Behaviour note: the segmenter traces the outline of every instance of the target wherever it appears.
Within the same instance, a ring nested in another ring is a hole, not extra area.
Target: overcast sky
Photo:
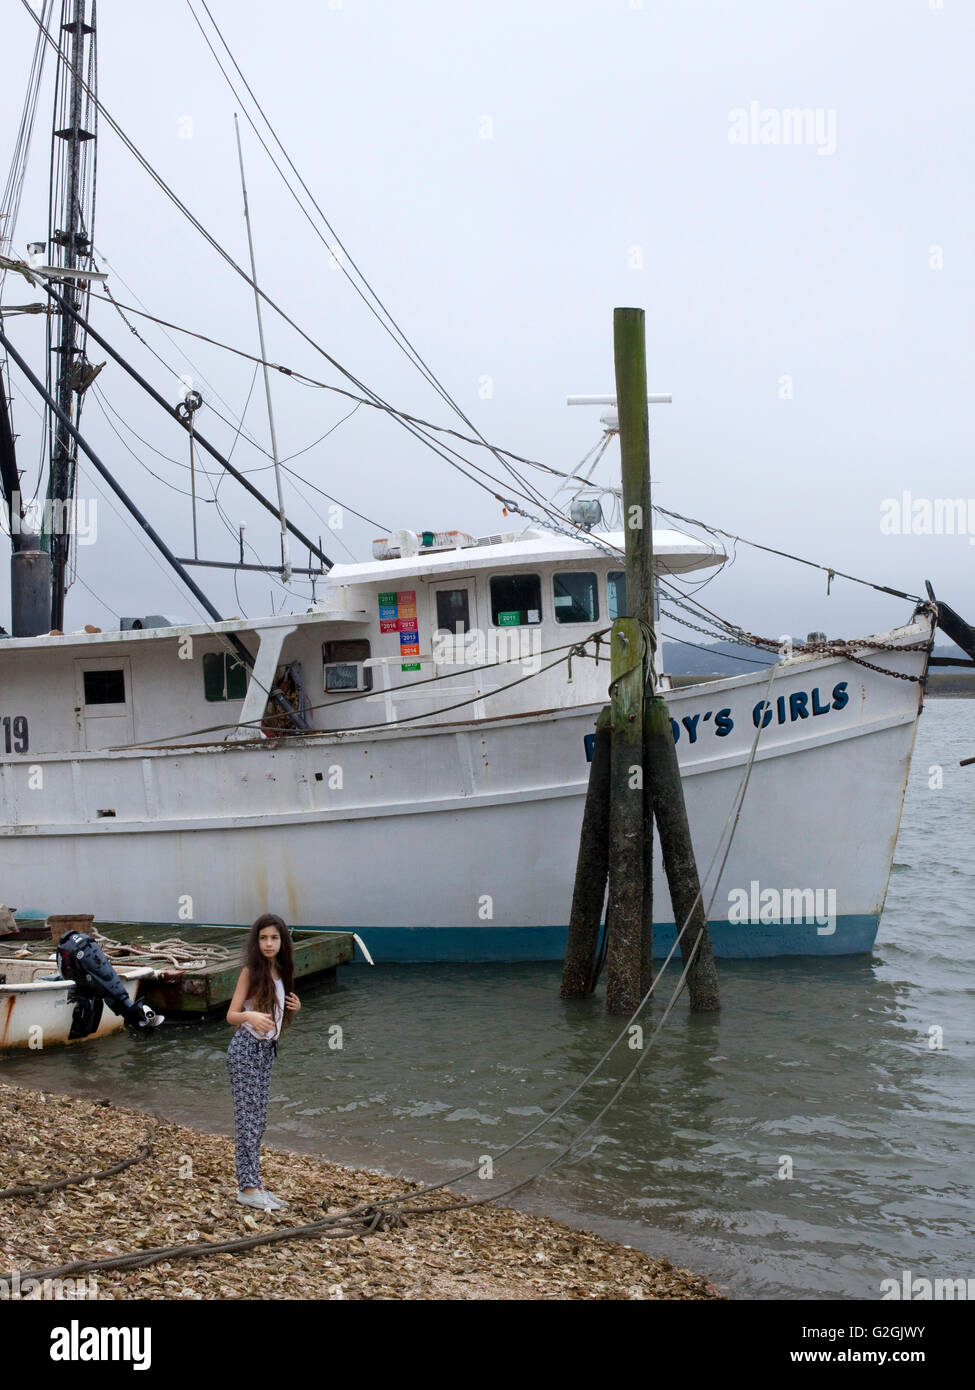
[[[884,499],[973,498],[973,93],[975,6],[966,0],[718,0],[416,0],[299,0],[272,8],[255,0],[209,0],[229,46],[302,175],[359,266],[450,393],[486,437],[520,454],[570,470],[600,438],[599,410],[565,407],[566,394],[613,390],[612,309],[619,304],[646,308],[651,391],[673,391],[674,401],[651,414],[655,500],[748,537],[913,593],[930,577],[940,595],[974,620],[975,500],[968,535],[885,534]],[[109,111],[205,226],[240,263],[247,257],[230,94],[183,0],[100,0],[99,93]],[[258,341],[251,292],[164,198],[104,122],[99,133],[95,239],[118,299],[255,353]],[[287,510],[337,560],[368,557],[373,536],[398,527],[495,531],[505,524],[495,501],[378,413],[365,407],[291,464],[315,485],[368,516],[328,532],[328,500],[288,481]],[[460,424],[378,326],[298,210],[244,121],[245,157],[261,284],[325,351],[396,406],[442,424]],[[82,430],[179,554],[191,553],[190,507],[186,436],[110,362],[86,400]],[[757,633],[869,632],[907,619],[911,605],[836,580],[772,557],[740,548],[738,562],[706,590],[710,607]],[[195,614],[195,605],[99,496],[96,543],[78,548],[80,583],[70,590],[66,626],[111,625],[113,614]],[[92,320],[175,403],[185,374],[205,395],[197,427],[224,451],[235,441],[229,424],[252,392],[253,366],[202,344],[139,324],[163,366],[101,302]],[[348,414],[348,401],[274,376],[272,383],[281,453],[303,450]],[[23,101],[35,29],[20,0],[5,0],[0,72],[4,177]],[[306,607],[308,588],[250,576],[193,571],[225,615]],[[45,237],[52,92],[49,62],[15,246]],[[270,311],[265,315],[269,357],[334,384],[341,375]],[[275,524],[228,478],[217,496],[265,561],[276,559]],[[38,423],[15,368],[15,422],[28,492],[37,480]],[[210,503],[200,503],[201,555],[234,559],[236,545]],[[41,372],[44,336],[38,318],[8,318],[6,328]],[[269,447],[262,383],[255,382],[246,430]],[[269,461],[243,438],[232,454],[238,468],[261,468]],[[611,446],[598,476],[618,482],[618,448]],[[8,276],[4,302],[23,303],[32,292]],[[98,497],[85,464],[79,494]],[[7,626],[9,582],[3,565],[2,614]],[[267,471],[251,477],[273,496]]]

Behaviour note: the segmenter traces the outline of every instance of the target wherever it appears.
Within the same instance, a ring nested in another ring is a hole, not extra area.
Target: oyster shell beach
[[[322,1220],[322,1200],[333,1213],[420,1189],[417,1184],[283,1150],[264,1148],[263,1181],[288,1204],[280,1212],[255,1212],[236,1203],[232,1140],[118,1106],[0,1084],[0,1126],[6,1139],[0,1159],[0,1257],[6,1276],[17,1270],[22,1284],[36,1271],[51,1271],[143,1250],[238,1241]],[[490,1205],[453,1212],[460,1199],[448,1197],[443,1213],[405,1217],[404,1223],[363,1236],[295,1239],[187,1259],[175,1255],[135,1269],[77,1272],[75,1284],[100,1299],[209,1299],[518,1300],[713,1299],[721,1297],[706,1279],[596,1235],[544,1218]],[[38,1187],[62,1177],[104,1172],[151,1145],[151,1152],[122,1171],[48,1191],[10,1195],[10,1189]]]

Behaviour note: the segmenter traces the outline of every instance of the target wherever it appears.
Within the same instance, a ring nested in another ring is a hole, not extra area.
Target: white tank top
[[[280,1035],[283,1018],[285,993],[283,981],[275,978],[274,982],[276,998],[276,1006],[274,1011],[275,1023],[275,1030],[271,1033],[261,1033],[248,1022],[244,1022],[241,1026],[257,1039],[267,1041],[276,1040]],[[255,999],[251,998],[244,1001],[244,1010],[254,1010],[256,1006]]]

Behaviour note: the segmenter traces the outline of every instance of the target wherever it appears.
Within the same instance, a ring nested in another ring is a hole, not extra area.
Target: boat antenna
[[[246,224],[260,348],[269,423],[275,481],[277,490],[282,567],[281,576],[285,583],[290,582],[292,575],[284,501],[270,385],[255,257],[245,178],[238,115],[234,112],[234,121],[239,160],[244,215]]]

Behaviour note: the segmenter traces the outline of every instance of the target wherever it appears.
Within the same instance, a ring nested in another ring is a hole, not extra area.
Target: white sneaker
[[[267,1194],[263,1190],[259,1190],[249,1193],[239,1190],[237,1197],[238,1203],[258,1209],[265,1210],[270,1210],[274,1209],[267,1198]]]
[[[287,1203],[268,1191],[264,1189],[264,1195],[269,1205],[270,1209],[280,1209],[286,1207]]]

